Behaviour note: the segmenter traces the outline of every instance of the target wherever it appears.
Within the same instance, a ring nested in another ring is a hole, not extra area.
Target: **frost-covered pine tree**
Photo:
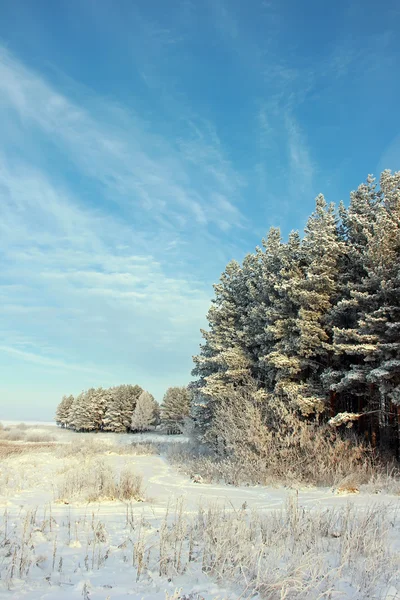
[[[112,396],[109,391],[102,388],[98,388],[94,390],[93,389],[90,398],[90,412],[94,427],[95,430],[104,430],[104,420],[108,404],[111,400]]]
[[[242,338],[243,334],[243,316],[246,310],[248,293],[247,278],[239,264],[235,261],[231,261],[227,266],[218,284],[214,285],[215,295],[207,316],[209,327],[209,331],[201,330],[206,343],[201,346],[200,354],[194,357],[195,367],[192,374],[198,379],[191,388],[193,392],[193,415],[200,429],[205,430],[212,418],[213,406],[219,396],[231,385],[241,385],[250,376],[251,359]]]
[[[279,317],[279,309],[278,305],[281,301],[282,295],[276,290],[282,264],[282,255],[284,246],[282,242],[280,230],[276,228],[271,228],[266,239],[262,240],[263,249],[257,247],[255,254],[246,256],[243,267],[248,290],[245,309],[242,315],[243,329],[242,340],[251,357],[251,372],[254,379],[265,389],[272,391],[275,383],[274,371],[265,359],[273,351],[275,340],[275,334],[273,330],[273,325]]]
[[[342,411],[358,412],[365,411],[367,398],[365,357],[369,352],[369,345],[366,339],[360,337],[358,324],[368,309],[370,294],[367,264],[366,260],[369,242],[374,235],[378,211],[381,204],[382,194],[378,189],[374,178],[369,174],[367,181],[350,194],[350,204],[347,210],[342,203],[339,208],[341,219],[340,235],[344,249],[339,265],[340,269],[339,282],[339,296],[336,304],[332,309],[329,317],[333,330],[333,346],[335,355],[330,368],[326,369],[323,378],[325,386],[329,388],[333,394],[332,413]]]
[[[292,293],[299,303],[297,324],[299,335],[298,355],[301,363],[300,377],[296,377],[298,386],[297,401],[300,411],[305,415],[321,412],[327,407],[328,396],[321,382],[321,374],[324,369],[330,367],[333,355],[332,338],[332,329],[328,317],[333,305],[337,302],[339,283],[339,262],[344,249],[338,234],[338,225],[334,205],[328,205],[323,196],[319,195],[316,199],[316,208],[308,220],[302,245],[303,268],[304,278],[298,281],[298,285],[293,287]]]
[[[382,195],[382,201],[376,211],[375,228],[369,232],[365,260],[366,277],[364,281],[365,292],[362,297],[363,312],[357,327],[357,338],[353,341],[354,349],[363,359],[363,366],[356,368],[352,367],[352,372],[362,373],[365,393],[368,400],[367,410],[377,415],[375,430],[381,444],[385,445],[390,444],[395,432],[397,450],[399,454],[400,430],[400,357],[400,180],[400,172],[392,174],[389,170],[381,174],[380,184]],[[397,429],[391,432],[390,427]]]
[[[109,431],[120,432],[128,432],[131,426],[132,417],[136,404],[138,398],[143,391],[141,387],[137,385],[122,385],[109,390],[111,396],[107,406],[106,412],[104,416],[104,429]]]
[[[331,346],[332,332],[326,317],[337,296],[338,264],[342,252],[338,233],[334,205],[328,206],[323,196],[319,195],[316,200],[316,207],[307,224],[302,242],[297,232],[291,233],[287,244],[283,244],[273,236],[269,243],[270,251],[274,249],[274,261],[269,261],[265,277],[274,284],[269,296],[269,305],[266,311],[267,322],[263,331],[270,341],[270,350],[261,358],[268,368],[267,388],[272,394],[271,402],[277,396],[291,408],[299,411],[304,415],[310,415],[325,409],[326,395],[320,380],[321,370],[328,365],[333,352]]]
[[[75,398],[71,395],[67,396],[64,395],[56,410],[56,417],[55,419],[58,426],[64,427],[68,427],[68,419],[70,408]]]
[[[95,392],[94,388],[90,388],[90,389],[78,395],[76,405],[74,405],[74,429],[80,431],[92,431],[96,429],[96,426],[92,409],[92,399]]]
[[[300,287],[305,277],[304,270],[305,262],[300,237],[297,232],[290,232],[288,243],[269,244],[269,253],[274,252],[274,261],[270,260],[264,277],[273,283],[273,288],[270,292],[269,299],[269,304],[266,311],[266,322],[264,328],[264,334],[269,343],[265,347],[265,352],[260,358],[266,369],[266,388],[270,395],[271,402],[278,398],[292,408],[298,408],[298,390],[296,382],[300,376],[302,365],[300,354],[300,334],[298,326],[299,300],[296,290]]]
[[[134,431],[147,431],[153,428],[157,423],[159,411],[158,405],[153,396],[147,391],[143,391],[138,398],[135,409],[133,413],[131,424],[131,429]]]
[[[180,387],[176,386],[168,388],[163,398],[161,405],[161,421],[167,428],[171,432],[181,432],[185,421],[189,417],[191,402],[191,393],[186,386]]]
[[[78,395],[74,397],[73,401],[70,406],[68,413],[67,421],[66,426],[71,429],[80,430],[80,424],[81,426],[80,417],[80,407],[84,394],[83,392]]]

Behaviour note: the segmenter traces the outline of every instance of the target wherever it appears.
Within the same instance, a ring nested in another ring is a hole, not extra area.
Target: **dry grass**
[[[130,454],[141,456],[145,456],[158,455],[159,451],[157,447],[154,443],[148,442],[133,442],[128,446],[126,447],[127,453],[132,453]]]
[[[49,505],[40,516],[37,509],[26,512],[13,527],[6,510],[0,520],[0,579],[11,587],[13,579],[25,579],[45,568],[51,581],[62,580],[64,572],[70,580],[78,570],[77,577],[82,578],[82,572],[111,568],[111,578],[115,578],[115,572],[126,573],[129,581],[173,581],[185,573],[190,582],[205,574],[212,580],[227,585],[244,600],[256,596],[268,600],[318,600],[337,597],[358,599],[382,597],[385,586],[399,584],[398,557],[390,544],[398,534],[397,512],[387,507],[370,506],[359,512],[350,506],[333,509],[309,511],[299,508],[296,496],[290,498],[284,508],[265,514],[249,511],[244,507],[240,510],[202,506],[194,516],[186,514],[183,502],[178,500],[154,526],[142,516],[134,515],[132,504],[127,503],[125,523],[120,522],[118,532],[112,531],[92,513],[73,521],[67,514],[56,520]],[[172,597],[181,600],[200,599],[196,594],[186,595],[177,590]],[[46,557],[41,553],[47,544]]]
[[[53,442],[57,440],[55,436],[45,433],[34,432],[27,435],[26,440],[28,442],[34,443]]]
[[[57,500],[66,503],[76,500],[88,502],[111,500],[117,500],[126,501],[130,500],[143,501],[144,495],[142,488],[142,478],[134,473],[131,469],[126,468],[119,472],[115,472],[113,468],[102,460],[89,458],[83,463],[69,464],[63,473],[57,489]]]
[[[56,456],[59,458],[80,457],[87,457],[104,454],[110,451],[112,445],[104,441],[90,438],[84,439],[78,437],[77,439],[72,442],[61,444],[58,448]]]
[[[60,444],[57,454],[59,458],[78,457],[76,456],[87,457],[111,454],[124,455],[154,455],[159,453],[155,445],[147,442],[138,442],[130,444],[115,444],[105,440],[89,438],[87,439],[78,439],[72,443]]]
[[[33,452],[44,452],[55,449],[57,445],[53,443],[47,442],[31,444],[27,443],[17,443],[9,442],[4,440],[0,440],[0,460],[8,457],[17,455],[30,454]]]

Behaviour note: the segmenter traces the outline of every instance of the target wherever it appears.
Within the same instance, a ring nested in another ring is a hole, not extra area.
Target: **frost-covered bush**
[[[327,425],[305,419],[287,408],[277,399],[266,407],[259,403],[257,395],[252,388],[242,388],[237,390],[231,390],[229,395],[221,396],[214,414],[213,422],[205,437],[208,447],[213,449],[213,455],[197,454],[195,447],[175,449],[171,452],[171,460],[182,465],[191,474],[199,473],[205,480],[220,480],[236,485],[243,483],[267,484],[277,482],[291,484],[339,485],[343,481],[351,480],[358,486],[367,482],[379,469],[373,450],[363,445],[351,434],[344,436]]]
[[[91,502],[105,500],[134,500],[139,501],[143,500],[142,478],[129,469],[125,469],[118,473],[114,471],[112,467],[101,460],[88,460],[81,464],[71,463],[70,467],[64,472],[58,486],[57,496],[57,500],[65,502],[69,502],[77,499]]]
[[[26,436],[26,434],[24,430],[15,429],[7,431],[5,438],[6,439],[10,441],[21,441],[25,440]]]

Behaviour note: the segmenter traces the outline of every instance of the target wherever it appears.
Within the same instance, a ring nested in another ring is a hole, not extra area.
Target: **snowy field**
[[[167,445],[184,441],[183,436],[163,436],[159,434],[123,435],[109,433],[83,434],[58,429],[51,424],[38,423],[23,427],[2,421],[9,431],[0,431],[0,598],[34,600],[88,599],[93,600],[160,600],[169,599],[194,600],[263,598],[272,599],[309,599],[336,598],[400,600],[400,497],[386,494],[336,494],[333,490],[312,488],[296,490],[282,488],[238,487],[196,483],[174,469],[157,449],[163,453]]]

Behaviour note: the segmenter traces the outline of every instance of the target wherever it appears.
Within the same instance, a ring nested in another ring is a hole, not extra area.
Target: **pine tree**
[[[74,397],[73,401],[70,406],[68,413],[67,422],[67,427],[79,431],[81,427],[80,416],[80,407],[84,394],[83,392],[78,395]]]
[[[268,342],[260,359],[265,364],[266,372],[266,390],[268,392],[267,403],[273,403],[277,397],[289,406],[298,408],[298,386],[295,382],[299,379],[302,368],[302,363],[300,355],[300,334],[298,326],[298,317],[300,306],[299,298],[297,292],[304,279],[304,255],[299,234],[291,231],[287,245],[280,243],[274,247],[274,261],[269,260],[264,277],[273,283],[266,312],[266,322],[264,326],[264,334]]]
[[[382,195],[372,176],[368,176],[367,182],[350,194],[350,204],[348,210],[341,204],[339,208],[341,219],[340,237],[345,248],[339,265],[340,270],[339,281],[339,296],[336,304],[331,310],[330,319],[333,330],[333,347],[336,356],[332,362],[331,368],[326,369],[323,378],[324,384],[331,389],[333,395],[332,414],[343,410],[353,412],[366,410],[367,397],[365,359],[370,350],[367,338],[361,338],[358,329],[358,323],[368,309],[370,292],[366,259],[369,241],[375,234],[377,216],[381,202]]]
[[[157,423],[158,415],[158,405],[152,395],[148,391],[143,391],[138,398],[131,422],[131,429],[135,431],[148,431]]]
[[[104,420],[108,405],[111,400],[112,396],[109,391],[102,388],[98,388],[93,390],[91,395],[90,402],[90,411],[94,426],[94,430],[104,430]]]
[[[166,425],[169,431],[174,432],[181,432],[185,419],[189,417],[190,411],[191,393],[187,387],[169,387],[165,394],[161,406],[161,422]]]
[[[319,195],[316,200],[316,207],[307,224],[302,245],[302,251],[304,263],[304,276],[293,289],[292,293],[300,305],[297,322],[299,337],[298,355],[301,363],[301,371],[297,377],[298,389],[296,401],[301,412],[306,415],[321,412],[327,407],[327,394],[323,387],[321,380],[322,371],[331,366],[333,351],[332,341],[333,333],[329,318],[329,314],[338,297],[339,283],[339,262],[344,249],[338,234],[338,226],[333,203],[328,206],[323,196]]]
[[[63,396],[61,401],[58,406],[56,410],[56,424],[62,427],[67,427],[68,423],[68,419],[70,408],[75,398],[71,395],[69,396]]]
[[[393,435],[389,430],[391,422],[396,429],[397,447],[399,452],[400,415],[397,409],[400,404],[400,272],[400,172],[392,174],[386,170],[381,177],[380,183],[382,195],[382,202],[376,210],[376,218],[374,230],[369,233],[365,262],[366,272],[365,289],[369,291],[362,296],[363,313],[358,322],[355,350],[363,357],[364,364],[355,371],[363,374],[364,389],[368,390],[368,404],[365,410],[377,413],[377,426],[381,444],[388,445]]]
[[[197,377],[197,383],[191,387],[193,393],[193,414],[200,429],[205,429],[212,418],[214,399],[230,385],[241,385],[250,376],[251,362],[250,355],[243,342],[243,315],[247,305],[248,290],[246,276],[237,261],[230,261],[220,279],[220,284],[214,285],[215,295],[208,313],[209,331],[201,330],[205,341],[198,356],[193,357],[195,364],[192,374]]]
[[[257,246],[255,254],[246,256],[243,268],[247,281],[248,292],[247,305],[243,311],[244,333],[242,338],[246,347],[250,349],[252,377],[265,389],[272,391],[275,383],[275,371],[266,360],[273,350],[276,336],[273,326],[279,317],[278,305],[281,301],[282,295],[277,288],[282,262],[284,247],[282,242],[280,230],[276,228],[271,228],[266,239],[262,240],[264,251]]]
[[[73,404],[73,428],[78,431],[91,431],[96,429],[92,411],[92,398],[95,391],[93,387],[88,390],[78,395]]]
[[[136,404],[138,398],[143,391],[141,387],[137,385],[122,385],[111,389],[110,390],[111,396],[104,417],[104,429],[109,431],[120,432],[125,432],[129,431],[131,425],[132,417]]]

